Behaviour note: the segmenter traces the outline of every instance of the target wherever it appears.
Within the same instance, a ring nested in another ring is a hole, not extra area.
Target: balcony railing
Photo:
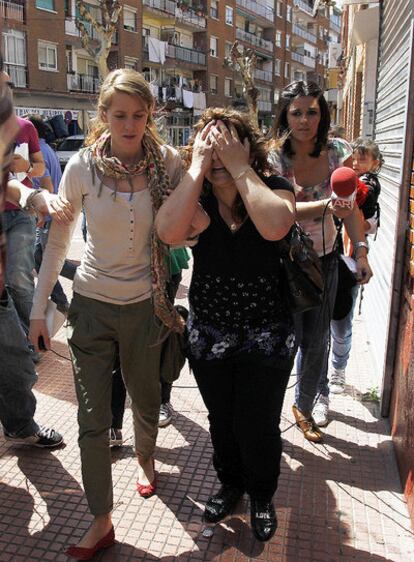
[[[266,71],[261,69],[255,69],[254,74],[255,78],[261,80],[269,82],[272,82],[272,74],[270,71]]]
[[[271,52],[273,52],[273,44],[269,41],[256,36],[256,35],[247,32],[239,28],[236,28],[236,38],[249,43],[255,46],[262,48]]]
[[[19,3],[13,2],[6,0],[0,0],[0,18],[7,20],[13,20],[17,21],[24,22],[24,5]]]
[[[179,46],[175,46],[175,58],[183,61],[200,65],[206,65],[206,55],[203,53],[192,49]]]
[[[293,24],[293,34],[299,35],[301,37],[311,42],[316,43],[317,39],[316,35],[313,34],[309,32],[308,31],[297,24]]]
[[[245,8],[254,13],[259,15],[272,22],[274,22],[274,9],[268,6],[264,6],[256,1],[254,0],[237,0],[236,3],[239,7]]]
[[[177,8],[177,2],[170,0],[143,0],[143,5],[151,8],[155,10],[161,11],[173,16],[175,16],[176,6]]]
[[[271,112],[272,108],[272,103],[269,101],[262,101],[258,100],[257,104],[258,108],[259,111],[266,112]]]
[[[181,22],[195,26],[199,28],[205,29],[207,24],[205,16],[201,16],[193,10],[189,8],[185,11],[177,7],[175,13],[175,17],[177,22]]]
[[[67,86],[69,91],[77,91],[89,93],[97,93],[99,90],[99,78],[98,78],[84,74],[75,74],[67,73]]]
[[[180,60],[192,64],[202,65],[205,66],[206,64],[206,57],[205,53],[189,48],[167,43],[166,48],[166,57],[175,59]],[[148,36],[144,36],[142,46],[144,52],[148,52]]]
[[[66,34],[80,37],[80,32],[76,26],[75,21],[72,19],[65,19],[65,32]],[[91,24],[87,22],[83,22],[85,26],[85,27],[88,31],[89,37],[93,39],[99,39],[99,36],[95,29]]]
[[[23,88],[27,86],[27,66],[18,65],[10,63],[4,63],[4,69],[9,76],[15,87]]]
[[[297,6],[305,12],[311,15],[313,14],[313,9],[308,3],[303,0],[294,0],[294,5]]]
[[[294,51],[291,51],[291,58],[292,60],[302,64],[304,64],[304,55]]]

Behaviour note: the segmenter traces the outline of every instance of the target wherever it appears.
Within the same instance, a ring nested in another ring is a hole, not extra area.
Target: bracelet
[[[246,168],[240,173],[237,176],[233,177],[233,181],[237,181],[243,177],[246,173],[251,170],[251,167],[249,166]]]
[[[369,246],[368,246],[367,242],[363,241],[357,241],[353,246],[355,251],[360,248],[365,248],[368,255],[369,250]]]

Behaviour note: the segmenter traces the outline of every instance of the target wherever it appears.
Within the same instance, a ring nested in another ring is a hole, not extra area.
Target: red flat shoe
[[[88,548],[80,547],[73,545],[67,548],[65,552],[67,556],[74,558],[78,560],[91,560],[98,551],[109,547],[115,544],[115,537],[114,528],[112,527],[109,532],[92,547]]]
[[[141,484],[137,480],[136,487],[138,492],[140,496],[144,498],[148,498],[154,495],[156,491],[156,485],[155,466],[154,459],[152,459],[152,463],[154,471],[154,477],[153,481],[149,484]]]

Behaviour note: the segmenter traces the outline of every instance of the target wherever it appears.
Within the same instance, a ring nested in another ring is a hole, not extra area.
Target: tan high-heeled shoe
[[[323,441],[323,434],[319,427],[316,424],[312,416],[307,417],[298,409],[296,405],[292,405],[292,409],[296,422],[297,427],[302,431],[306,439],[314,443],[318,443]]]

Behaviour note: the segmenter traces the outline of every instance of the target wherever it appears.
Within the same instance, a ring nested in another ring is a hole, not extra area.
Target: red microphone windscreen
[[[331,188],[334,193],[339,197],[347,197],[351,195],[356,190],[357,182],[357,176],[354,171],[350,168],[346,167],[340,167],[333,171],[331,178]]]

